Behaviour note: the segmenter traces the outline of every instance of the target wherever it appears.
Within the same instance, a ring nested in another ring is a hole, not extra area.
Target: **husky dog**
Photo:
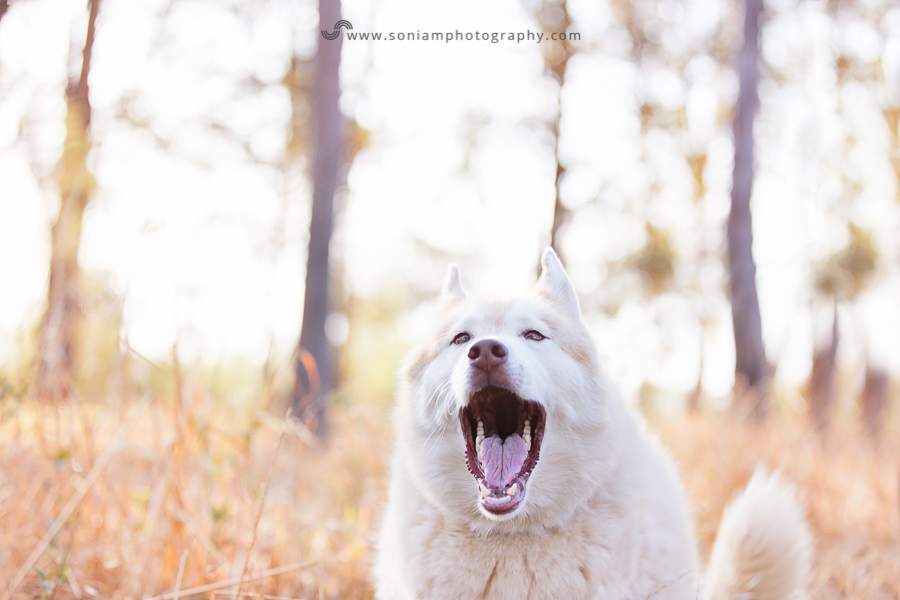
[[[449,268],[441,296],[439,321],[431,338],[410,354],[402,370],[395,412],[396,446],[392,462],[388,504],[380,535],[376,566],[377,596],[380,600],[445,599],[722,599],[734,597],[776,600],[800,597],[810,563],[809,534],[793,488],[777,476],[757,471],[745,491],[726,510],[703,582],[699,574],[697,550],[681,485],[671,460],[622,401],[598,362],[596,349],[583,323],[575,291],[555,253],[547,248],[542,257],[543,272],[532,296],[508,301],[477,301],[466,298],[455,265]]]

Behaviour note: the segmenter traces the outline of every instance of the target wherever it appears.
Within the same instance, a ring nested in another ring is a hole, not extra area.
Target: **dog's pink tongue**
[[[527,454],[526,444],[522,437],[517,434],[512,434],[503,441],[496,435],[482,441],[482,453],[483,465],[486,481],[490,486],[505,488],[520,471],[525,461]]]

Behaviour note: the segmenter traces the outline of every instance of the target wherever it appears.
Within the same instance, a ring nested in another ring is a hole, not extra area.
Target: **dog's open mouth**
[[[481,505],[490,513],[499,515],[513,511],[524,498],[528,478],[539,460],[540,449],[544,431],[546,413],[539,403],[525,400],[508,390],[493,386],[489,386],[476,392],[471,396],[468,406],[460,409],[460,421],[466,444],[467,465],[481,489]]]

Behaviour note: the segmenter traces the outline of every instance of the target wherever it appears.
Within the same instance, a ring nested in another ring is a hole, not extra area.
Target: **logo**
[[[330,32],[323,30],[321,31],[321,35],[328,40],[333,40],[337,38],[340,33],[342,27],[346,28],[349,30],[353,29],[352,25],[349,21],[345,20],[340,20],[334,25],[334,30]]]

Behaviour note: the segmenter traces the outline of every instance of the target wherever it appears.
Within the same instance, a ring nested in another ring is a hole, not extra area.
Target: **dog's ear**
[[[553,301],[569,316],[575,319],[580,319],[581,312],[576,292],[566,272],[554,250],[549,247],[544,250],[541,260],[542,272],[536,287],[536,293]]]
[[[440,300],[441,304],[447,303],[453,301],[462,300],[467,297],[459,281],[459,270],[456,264],[450,264],[444,279]]]

